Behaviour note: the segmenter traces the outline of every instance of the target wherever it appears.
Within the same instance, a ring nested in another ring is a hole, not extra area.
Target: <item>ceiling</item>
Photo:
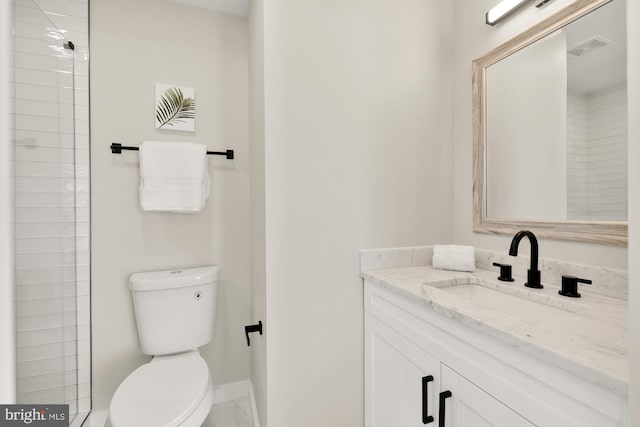
[[[588,94],[626,83],[626,59],[627,53],[626,30],[626,3],[622,1],[613,1],[570,24],[565,29],[568,49],[595,36],[603,38],[611,43],[607,46],[577,58],[568,55],[568,88],[573,91]]]
[[[222,13],[245,17],[248,15],[250,0],[173,0],[173,1],[192,6],[206,9]]]

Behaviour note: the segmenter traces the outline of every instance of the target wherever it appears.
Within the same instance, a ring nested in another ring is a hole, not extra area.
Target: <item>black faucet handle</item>
[[[498,278],[498,280],[503,281],[512,282],[515,280],[512,276],[512,266],[508,264],[503,264],[495,262],[494,261],[493,266],[501,267],[500,268],[500,274]]]
[[[568,276],[562,275],[562,289],[557,292],[561,295],[569,297],[578,298],[582,296],[577,292],[578,283],[592,284],[592,280],[587,279],[579,278],[575,276]]]

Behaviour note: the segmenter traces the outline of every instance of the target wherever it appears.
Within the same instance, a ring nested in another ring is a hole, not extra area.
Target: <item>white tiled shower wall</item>
[[[89,174],[88,0],[15,0],[15,96],[16,240],[18,401],[26,403],[70,403],[70,414],[87,412],[90,408],[90,373]],[[55,39],[58,33],[54,26],[75,44],[75,51],[63,50]]]
[[[627,217],[627,159],[626,84],[590,94],[569,94],[568,101],[568,219],[577,220],[603,220],[626,221]]]

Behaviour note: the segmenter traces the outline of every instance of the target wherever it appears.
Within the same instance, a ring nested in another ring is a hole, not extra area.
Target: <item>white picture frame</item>
[[[195,89],[189,87],[160,83],[155,83],[155,129],[191,132],[195,132],[195,115],[196,111],[195,94]]]

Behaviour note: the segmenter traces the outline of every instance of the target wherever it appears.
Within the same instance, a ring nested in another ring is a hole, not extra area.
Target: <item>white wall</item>
[[[350,427],[363,425],[363,329],[362,282],[358,275],[358,249],[414,245],[451,241],[451,3],[446,0],[378,0],[332,0],[324,1],[272,0],[264,2],[266,264],[268,407],[268,425],[275,427]]]
[[[454,42],[455,60],[454,64],[453,99],[453,163],[456,167],[453,176],[453,192],[454,242],[492,249],[507,251],[512,236],[497,236],[472,233],[472,144],[471,61],[480,56],[546,17],[571,3],[571,0],[556,0],[539,9],[531,5],[527,5],[496,26],[492,27],[485,24],[484,13],[496,4],[494,0],[480,0],[474,1],[454,0],[455,37]],[[626,269],[627,263],[627,248],[593,244],[588,244],[542,239],[540,243],[540,256],[554,258],[586,264]],[[527,249],[522,247],[522,253],[527,253]]]
[[[213,13],[164,0],[91,0],[91,15],[92,215],[92,293],[93,405],[96,410],[107,407],[115,389],[130,372],[148,359],[140,353],[131,299],[127,281],[131,273],[215,264],[221,266],[217,321],[213,342],[201,350],[216,385],[249,378],[249,351],[244,338],[244,325],[249,323],[250,279],[249,248],[248,48],[246,19]],[[231,161],[221,156],[209,156],[209,169],[212,179],[212,193],[203,211],[196,214],[142,213],[138,201],[139,170],[137,152],[113,155],[108,148],[113,141],[136,146],[146,139],[179,140],[203,143],[211,150],[235,149],[236,159]],[[159,131],[154,128],[154,82],[182,85],[195,88],[197,108],[195,133]]]
[[[263,322],[264,335],[253,334],[251,341],[251,380],[254,390],[260,425],[265,427],[267,422],[267,381],[266,350],[268,327],[266,320],[265,223],[265,190],[264,89],[264,13],[262,0],[252,0],[248,17],[249,31],[250,114],[251,166],[251,318],[252,323]]]
[[[640,20],[640,2],[633,0],[627,0],[628,61],[628,98],[629,176],[629,212],[630,230],[629,253],[629,283],[636,285],[630,287],[630,314],[629,325],[630,329],[629,348],[630,352],[629,356],[631,373],[630,378],[630,415],[629,426],[640,425],[640,368],[640,287],[636,286],[640,283],[640,220],[640,170],[637,166],[640,162],[640,97],[640,28],[637,24]]]
[[[12,72],[13,42],[12,35],[13,27],[12,22],[13,14],[11,1],[2,1],[0,7],[0,73],[0,129],[0,237],[0,304],[0,403],[6,404],[15,403],[16,395],[16,374],[15,329],[16,325],[13,247],[14,243],[13,204],[13,156],[11,108],[13,95],[12,86],[13,76]]]
[[[489,67],[486,73],[486,113],[487,117],[486,138],[486,159],[487,169],[486,180],[487,216],[491,218],[536,218],[554,220],[566,220],[567,168],[566,158],[567,102],[567,78],[566,37],[564,32],[560,31],[552,36],[539,41]]]

